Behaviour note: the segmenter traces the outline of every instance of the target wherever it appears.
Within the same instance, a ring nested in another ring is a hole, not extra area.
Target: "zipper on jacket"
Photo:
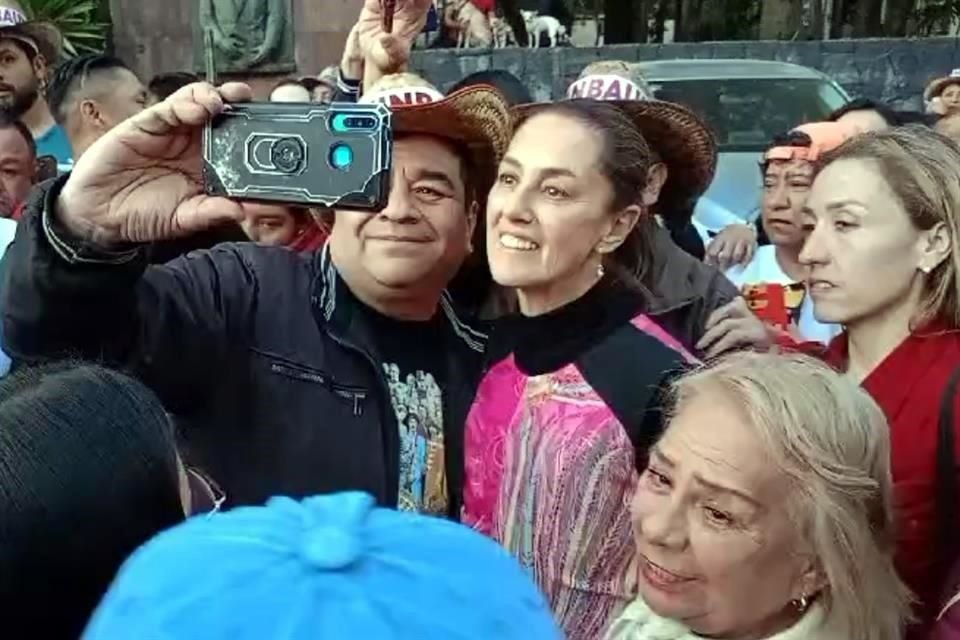
[[[366,392],[334,384],[331,387],[335,394],[353,403],[353,415],[357,417],[361,416],[363,412],[363,404],[367,397]]]
[[[278,374],[308,382],[311,382],[327,386],[327,380],[325,376],[317,372],[303,368],[275,362],[271,364],[271,371]]]
[[[336,395],[352,403],[353,416],[358,417],[363,415],[363,404],[367,397],[366,389],[344,385],[333,382],[323,374],[314,370],[283,363],[273,362],[270,367],[272,372],[302,381],[319,384],[328,388]]]

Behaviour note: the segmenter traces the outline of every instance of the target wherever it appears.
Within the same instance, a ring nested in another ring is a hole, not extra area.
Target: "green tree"
[[[721,2],[714,0],[673,0],[673,17],[675,21],[675,41],[682,42],[743,40],[756,38],[760,19],[760,3],[755,0],[725,0]]]
[[[927,36],[947,33],[953,22],[960,20],[960,0],[928,0],[921,9],[915,9],[913,17],[916,21],[918,35]]]
[[[64,38],[65,54],[72,57],[82,53],[99,52],[104,51],[109,24],[101,20],[103,10],[97,0],[24,0],[22,3],[27,13],[34,19],[49,21],[57,26]]]
[[[889,37],[906,37],[912,34],[913,26],[912,19],[916,4],[916,0],[887,0],[886,14],[884,18],[884,34]]]

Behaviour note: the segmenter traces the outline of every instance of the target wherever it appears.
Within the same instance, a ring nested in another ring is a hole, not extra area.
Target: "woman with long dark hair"
[[[531,570],[570,640],[597,638],[636,592],[637,570],[628,507],[648,447],[661,430],[659,387],[690,358],[680,344],[643,312],[648,304],[646,272],[651,260],[649,225],[639,223],[653,198],[647,182],[655,178],[655,156],[631,116],[686,115],[684,108],[662,103],[637,103],[632,113],[616,105],[590,100],[575,100],[525,109],[487,201],[487,250],[494,281],[515,290],[520,314],[499,321],[490,346],[492,364],[480,386],[467,424],[465,518],[470,525],[494,537]]]

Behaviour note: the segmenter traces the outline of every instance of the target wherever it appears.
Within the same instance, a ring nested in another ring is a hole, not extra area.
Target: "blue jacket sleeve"
[[[344,75],[342,69],[338,68],[337,85],[333,95],[333,102],[350,102],[354,103],[358,101],[360,95],[361,81],[347,78]]]

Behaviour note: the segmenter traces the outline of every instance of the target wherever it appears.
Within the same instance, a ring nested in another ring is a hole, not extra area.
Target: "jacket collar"
[[[312,298],[326,325],[343,337],[347,335],[350,327],[355,306],[361,304],[353,294],[339,273],[330,255],[329,243],[316,254],[317,275],[314,284],[314,293]],[[469,325],[465,319],[457,312],[449,292],[445,291],[441,294],[439,305],[453,334],[463,346],[481,354],[485,351],[488,335]]]

